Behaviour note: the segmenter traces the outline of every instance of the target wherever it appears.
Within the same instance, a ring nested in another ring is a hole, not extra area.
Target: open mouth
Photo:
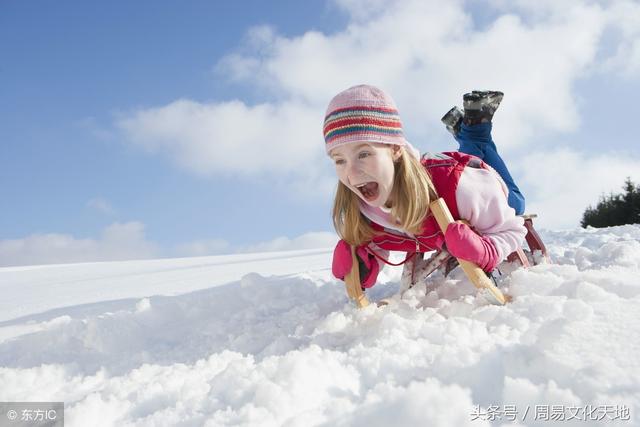
[[[370,202],[374,200],[378,197],[379,193],[378,184],[375,182],[366,182],[356,186],[363,196],[365,200]]]

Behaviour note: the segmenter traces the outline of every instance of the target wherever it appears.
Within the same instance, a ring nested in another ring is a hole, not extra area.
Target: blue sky
[[[323,110],[333,94],[349,86],[365,82],[381,86],[396,98],[410,140],[422,151],[443,151],[457,148],[438,120],[466,91],[478,88],[503,89],[507,96],[496,117],[494,136],[532,208],[541,218],[541,226],[556,228],[576,227],[582,210],[603,192],[617,191],[627,175],[640,182],[638,141],[633,129],[638,109],[632,95],[640,93],[640,9],[638,2],[500,2],[394,2],[344,0],[299,2],[213,1],[59,2],[8,1],[0,3],[0,199],[4,208],[0,220],[0,265],[193,255],[329,246],[334,238],[330,219],[331,197],[335,183],[331,163],[324,157],[321,132]]]

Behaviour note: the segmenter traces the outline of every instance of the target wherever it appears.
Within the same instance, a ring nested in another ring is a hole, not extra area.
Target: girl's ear
[[[403,148],[399,145],[392,144],[394,145],[390,146],[392,147],[392,158],[394,162],[398,160],[401,157]]]

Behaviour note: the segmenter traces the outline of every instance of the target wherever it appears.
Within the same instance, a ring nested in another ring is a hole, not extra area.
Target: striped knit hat
[[[405,139],[398,111],[395,103],[391,97],[378,88],[368,85],[358,85],[341,92],[332,99],[326,111],[323,130],[327,155],[334,148],[353,142],[372,142],[408,146],[412,154],[416,155],[417,151]]]

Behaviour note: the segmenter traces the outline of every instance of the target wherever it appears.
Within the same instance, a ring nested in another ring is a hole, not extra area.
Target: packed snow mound
[[[487,304],[459,272],[446,279],[437,273],[399,299],[396,294],[402,268],[387,268],[381,273],[378,284],[368,292],[371,299],[391,298],[389,306],[357,309],[347,301],[344,286],[330,274],[332,249],[185,259],[10,268],[0,269],[3,315],[0,325],[0,401],[64,401],[66,426],[244,425],[249,426],[452,426],[577,424],[582,425],[639,425],[640,388],[640,225],[597,229],[542,232],[554,263],[511,272],[501,284],[514,301],[502,307]]]

